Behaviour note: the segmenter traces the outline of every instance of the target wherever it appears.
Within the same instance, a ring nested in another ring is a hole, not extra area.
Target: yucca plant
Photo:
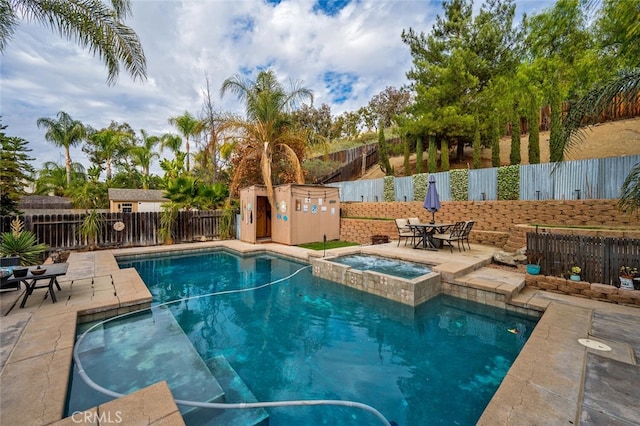
[[[160,227],[158,233],[161,239],[168,245],[173,244],[174,240],[174,231],[175,223],[178,217],[179,213],[179,205],[172,201],[162,204],[162,210],[160,213]]]
[[[0,256],[6,257],[11,256],[19,256],[21,265],[25,266],[34,265],[41,263],[43,253],[47,250],[48,246],[43,243],[38,243],[35,234],[30,231],[26,231],[22,230],[23,226],[21,222],[16,223],[14,219],[12,223],[12,232],[1,233],[0,250]]]
[[[99,234],[102,229],[103,225],[103,220],[101,215],[94,209],[92,211],[88,211],[81,224],[79,228],[79,232],[82,237],[87,239],[88,246],[89,250],[94,250],[97,246],[97,239]]]

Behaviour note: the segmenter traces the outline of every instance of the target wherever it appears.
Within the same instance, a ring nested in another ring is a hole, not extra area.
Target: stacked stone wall
[[[526,275],[525,284],[528,287],[534,288],[556,293],[620,304],[630,305],[640,307],[640,291],[620,289],[614,286],[610,285],[580,281],[574,281],[559,277],[539,275]]]
[[[535,230],[536,224],[550,232],[590,235],[601,235],[634,238],[640,238],[640,215],[630,215],[620,212],[617,207],[617,200],[551,200],[549,201],[467,201],[443,202],[441,210],[434,215],[437,222],[450,223],[462,220],[472,220],[476,222],[470,237],[472,243],[496,246],[507,251],[513,251],[526,245],[526,233]],[[386,235],[393,239],[398,239],[394,218],[418,217],[421,221],[431,221],[432,215],[422,207],[422,202],[368,202],[362,203],[348,202],[342,204],[341,239],[365,244],[370,243],[372,235]],[[563,226],[591,227],[595,229],[556,229]]]

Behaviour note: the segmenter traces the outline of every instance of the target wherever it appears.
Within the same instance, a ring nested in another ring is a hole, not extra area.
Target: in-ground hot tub
[[[440,274],[432,271],[430,265],[367,254],[356,253],[348,255],[321,259],[310,259],[313,267],[313,275],[408,305],[417,306],[442,292]]]

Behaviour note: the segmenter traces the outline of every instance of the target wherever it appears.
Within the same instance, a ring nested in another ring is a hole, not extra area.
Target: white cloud
[[[167,118],[189,111],[194,114],[200,113],[206,74],[209,78],[216,109],[241,113],[242,107],[232,95],[219,99],[219,89],[225,78],[249,72],[252,78],[258,67],[272,67],[285,85],[289,79],[300,81],[314,92],[314,105],[329,104],[334,115],[366,105],[372,96],[389,86],[399,87],[407,82],[405,74],[411,66],[410,51],[400,38],[402,30],[411,27],[419,31],[429,32],[437,14],[441,13],[441,1],[364,0],[340,3],[332,16],[314,10],[315,3],[311,1],[286,0],[275,5],[256,0],[233,1],[199,0],[170,1],[156,0],[133,0],[133,17],[127,22],[138,34],[145,50],[149,79],[145,82],[135,82],[122,70],[116,86],[106,86],[106,66],[87,50],[38,25],[23,22],[4,52],[1,65],[2,85],[0,113],[9,135],[22,137],[29,141],[38,167],[45,161],[60,161],[60,149],[44,141],[44,131],[35,125],[39,117],[54,117],[61,110],[95,128],[107,127],[112,120],[129,123],[136,131],[143,129],[156,136],[173,130]],[[88,163],[78,147],[72,152],[73,160]],[[527,9],[541,7],[539,2],[531,0],[522,2]]]

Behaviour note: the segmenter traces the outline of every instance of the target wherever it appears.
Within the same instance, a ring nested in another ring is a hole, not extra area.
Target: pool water
[[[211,378],[221,362],[234,374],[223,386],[237,385],[237,391],[226,390],[227,402],[314,399],[343,399],[368,404],[399,425],[437,424],[475,424],[535,326],[536,319],[446,296],[439,296],[413,308],[314,277],[308,267],[291,278],[253,291],[184,300],[102,325],[86,336],[79,348],[84,369],[96,383],[118,392],[127,393],[161,380],[167,380],[175,398],[207,401],[215,398],[219,391]],[[136,267],[157,303],[236,289],[255,287],[287,276],[307,265],[274,256],[237,256],[222,250],[185,256],[157,257],[120,262],[121,267]],[[374,415],[361,409],[323,406],[268,409],[269,425],[347,425],[380,424]],[[92,407],[110,399],[90,389],[74,373],[66,415]],[[185,414],[187,424],[201,424],[202,416],[197,421]],[[211,419],[211,424],[225,424],[222,420]],[[250,424],[235,420],[227,424]]]
[[[326,259],[328,261],[345,265],[350,266],[355,269],[365,271],[372,271],[407,279],[412,279],[424,275],[429,274],[432,270],[426,265],[412,262],[366,254],[352,254]]]

